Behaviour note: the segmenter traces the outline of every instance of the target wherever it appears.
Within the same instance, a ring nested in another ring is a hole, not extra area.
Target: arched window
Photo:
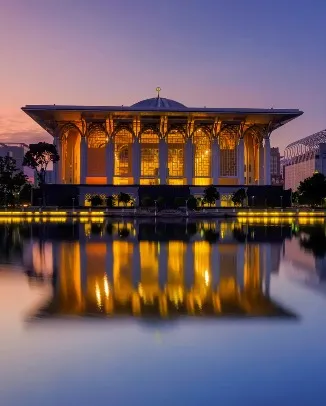
[[[62,138],[61,150],[59,153],[61,157],[60,162],[62,170],[62,182],[68,184],[76,184],[80,183],[80,142],[81,138],[79,130],[75,125],[67,125],[62,131],[61,140]]]
[[[99,183],[101,177],[106,177],[105,152],[105,147],[107,140],[107,136],[103,128],[97,126],[93,126],[89,131],[87,139],[88,150],[87,155],[87,177],[93,178],[97,178]],[[91,181],[90,179],[87,179],[87,183]],[[104,179],[101,180],[104,182]]]
[[[158,177],[159,159],[159,138],[157,134],[152,130],[148,130],[140,135],[141,147],[141,176],[145,178],[147,177],[149,178]]]
[[[184,176],[184,138],[182,134],[178,131],[174,131],[169,133],[167,137],[168,149],[168,176],[178,178],[176,177],[183,178]]]
[[[211,143],[209,138],[203,130],[199,129],[194,133],[193,139],[194,147],[194,171],[195,177],[204,177],[208,178],[211,177]]]
[[[115,147],[115,176],[124,176],[126,177],[131,176],[132,168],[132,141],[133,141],[131,132],[126,129],[122,129],[116,133],[114,137],[115,144],[114,149]]]
[[[220,155],[220,177],[230,177],[237,176],[237,150],[236,133],[226,130],[222,131],[219,137]]]

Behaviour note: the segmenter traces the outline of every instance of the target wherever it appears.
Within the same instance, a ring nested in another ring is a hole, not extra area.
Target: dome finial
[[[158,98],[160,98],[160,94],[161,88],[160,87],[156,87],[157,97]]]

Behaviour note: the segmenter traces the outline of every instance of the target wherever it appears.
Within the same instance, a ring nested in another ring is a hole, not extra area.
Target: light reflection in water
[[[285,316],[290,314],[270,298],[270,279],[275,259],[280,258],[282,240],[286,234],[291,232],[290,227],[281,231],[276,244],[271,244],[266,237],[264,227],[253,231],[247,226],[237,222],[203,222],[195,224],[181,223],[172,224],[122,221],[113,223],[91,223],[70,225],[74,230],[72,240],[50,238],[52,249],[50,258],[53,258],[53,298],[44,308],[39,310],[39,315],[88,315],[124,317],[126,316],[172,318],[182,315],[207,316]]]

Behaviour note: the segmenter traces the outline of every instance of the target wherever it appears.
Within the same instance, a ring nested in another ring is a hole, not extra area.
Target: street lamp
[[[254,202],[255,196],[252,196],[252,206],[254,206]]]
[[[75,209],[75,197],[73,197],[72,200],[72,209],[73,207],[72,213],[74,213]]]
[[[155,218],[157,214],[157,200],[154,200],[155,208]]]
[[[281,208],[283,208],[283,195],[280,196],[281,204]]]
[[[190,199],[186,199],[185,203],[186,201],[186,215],[188,218],[188,200]]]

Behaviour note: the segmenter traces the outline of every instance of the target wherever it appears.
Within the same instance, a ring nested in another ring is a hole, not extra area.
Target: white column
[[[63,156],[62,151],[62,147],[61,140],[59,136],[55,136],[53,142],[53,143],[55,146],[60,158],[58,162],[53,165],[54,176],[54,180],[55,184],[61,184],[62,182],[62,160]]]
[[[239,185],[244,185],[244,139],[242,138],[240,138],[238,143],[237,152],[237,170],[238,168],[237,174]],[[247,182],[248,184],[248,180],[247,178]]]
[[[259,145],[259,185],[263,185],[264,183],[264,148],[263,143],[262,141]]]
[[[159,175],[160,185],[164,185],[167,184],[167,174],[168,154],[168,145],[165,139],[160,139],[159,142]]]
[[[111,138],[106,145],[105,155],[106,165],[106,175],[107,179],[106,183],[109,184],[113,184],[114,170],[114,165],[115,161],[114,156],[114,143],[112,139]]]
[[[271,177],[270,166],[270,162],[271,156],[270,158],[271,153],[270,148],[270,140],[269,138],[265,138],[264,151],[264,177],[265,185],[271,185]]]
[[[80,182],[81,184],[85,184],[86,183],[87,171],[87,155],[88,149],[86,136],[82,136],[81,138],[80,147]]]
[[[219,143],[217,139],[213,139],[211,146],[211,170],[212,184],[217,185],[219,181],[220,165],[220,154]]]
[[[140,182],[141,168],[141,146],[139,138],[135,138],[133,143],[132,146],[132,172],[133,180],[134,184],[139,184]]]
[[[245,246],[246,245],[238,243],[240,244],[237,244],[237,269],[236,267],[237,273],[237,284],[240,291],[242,291],[244,287],[244,273],[245,253]]]
[[[186,184],[188,185],[192,185],[193,181],[194,171],[194,160],[193,147],[193,143],[191,138],[186,139],[185,148],[185,170]]]

